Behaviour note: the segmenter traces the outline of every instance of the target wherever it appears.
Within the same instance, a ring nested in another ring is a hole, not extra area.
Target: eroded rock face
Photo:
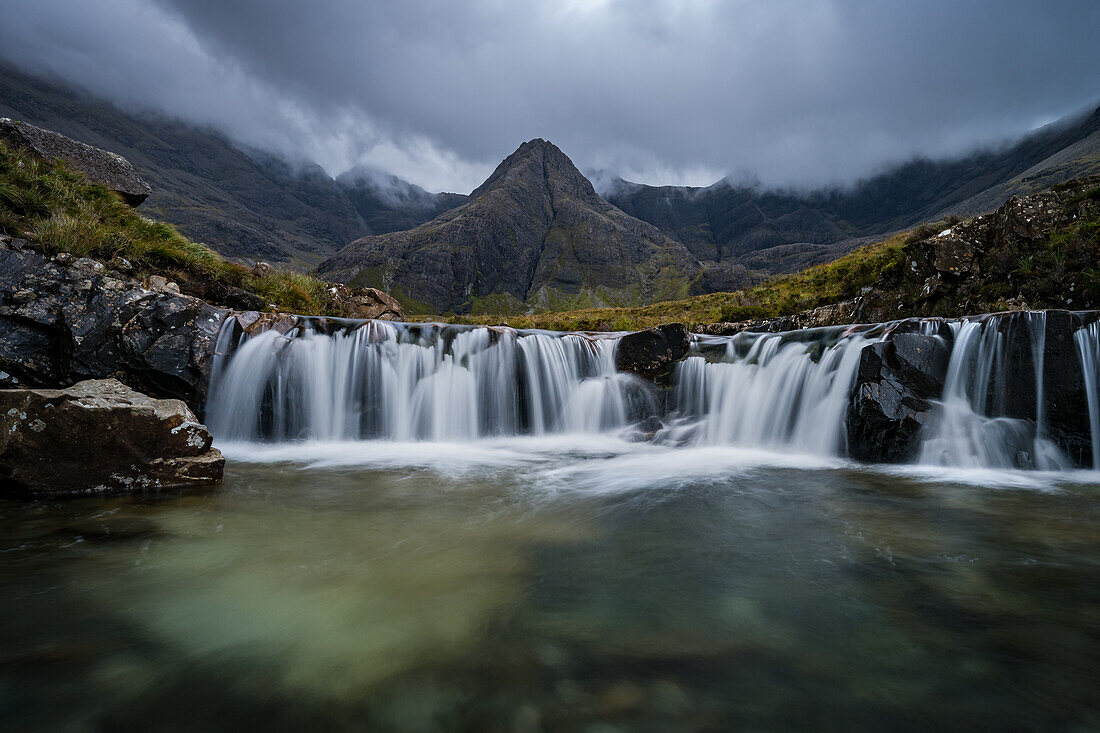
[[[82,172],[90,182],[101,185],[117,193],[131,206],[137,207],[152,193],[151,188],[138,174],[127,160],[121,156],[77,141],[55,132],[6,118],[0,118],[0,140],[12,148],[48,161],[59,158],[71,169]]]
[[[181,400],[157,400],[135,391],[115,379],[84,381],[65,389],[28,389],[0,390],[0,492],[21,495],[51,496],[97,492],[124,492],[215,483],[221,479],[225,460],[219,451],[211,446],[211,434]]]
[[[616,366],[619,370],[633,373],[646,379],[657,381],[668,377],[672,374],[676,363],[686,355],[690,344],[691,336],[684,324],[675,323],[664,325],[652,329],[627,334],[620,339],[616,352]]]
[[[914,459],[919,449],[921,431],[930,418],[933,403],[942,393],[950,356],[950,344],[946,335],[905,332],[903,328],[880,341],[864,347],[846,418],[849,456],[861,461],[892,463],[906,462]]]
[[[133,281],[111,275],[101,263],[62,254],[51,259],[33,252],[0,247],[0,370],[10,375],[8,382],[31,387],[61,387],[89,378],[117,377],[154,396],[180,398],[198,410],[204,404],[216,338],[227,312],[193,297],[170,292],[151,292]]]

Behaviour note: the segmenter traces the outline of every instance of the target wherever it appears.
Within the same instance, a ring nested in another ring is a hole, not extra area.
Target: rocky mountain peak
[[[600,199],[587,178],[580,172],[567,155],[551,142],[540,138],[535,138],[522,144],[499,164],[491,176],[469,196],[472,201],[493,190],[504,188],[513,189],[530,189],[541,180],[548,192],[558,191],[562,193],[583,198],[593,203]]]
[[[656,227],[629,216],[599,197],[591,184],[562,151],[546,140],[534,139],[520,145],[461,206],[411,230],[361,238],[319,266],[318,270],[332,280],[393,290],[415,312],[462,312],[488,307],[511,310],[638,303],[683,297],[699,265],[683,245],[670,239]]]

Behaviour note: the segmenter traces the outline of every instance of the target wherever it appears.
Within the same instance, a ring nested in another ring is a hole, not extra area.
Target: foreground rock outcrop
[[[133,390],[115,379],[84,381],[65,389],[26,389],[0,390],[0,494],[48,496],[96,492],[118,492],[210,484],[221,480],[224,464],[222,454],[211,446],[211,434],[181,400],[156,400]]]
[[[131,206],[139,206],[153,191],[124,157],[77,141],[53,131],[43,129],[27,123],[0,117],[0,141],[11,148],[47,161],[60,159],[71,169],[82,172],[90,182],[101,185],[117,193]]]
[[[155,292],[108,270],[102,263],[65,254],[50,258],[23,248],[16,241],[0,245],[0,384],[39,387],[63,387],[84,379],[116,377],[151,395],[182,399],[198,411],[204,405],[216,340],[227,311],[192,297],[169,291]]]

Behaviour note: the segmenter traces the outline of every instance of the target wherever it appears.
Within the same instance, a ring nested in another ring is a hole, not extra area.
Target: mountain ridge
[[[874,236],[881,236],[953,214],[967,216],[990,211],[1011,195],[1026,194],[1063,181],[1100,172],[1100,107],[1064,118],[1004,146],[979,150],[966,156],[936,160],[916,158],[859,181],[849,187],[827,187],[803,192],[780,189],[763,189],[723,179],[707,187],[652,186],[611,178],[605,198],[628,213],[654,224],[683,243],[703,262],[729,260],[759,267],[767,251],[782,246],[788,253],[777,251],[770,272],[788,272],[837,257]]]
[[[701,268],[683,245],[668,238],[658,228],[629,216],[602,199],[564,153],[548,141],[538,138],[520,144],[468,198],[465,204],[411,230],[361,238],[319,266],[318,271],[327,277],[355,284],[377,282],[400,296],[441,311],[477,309],[485,299],[517,311],[531,307],[550,308],[566,304],[649,302],[687,291],[688,282]]]
[[[296,166],[269,152],[242,149],[218,131],[152,114],[127,112],[111,103],[63,83],[29,74],[0,62],[0,116],[21,120],[122,155],[152,184],[153,192],[141,210],[178,227],[190,240],[205,242],[222,255],[247,261],[264,260],[309,269],[359,236],[415,226],[436,216],[458,194],[427,194],[444,203],[437,206],[401,206],[381,199],[374,191],[346,178],[343,185],[315,164]],[[394,177],[402,186],[414,186]]]

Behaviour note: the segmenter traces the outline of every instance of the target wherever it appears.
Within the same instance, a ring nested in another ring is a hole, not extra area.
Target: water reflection
[[[297,455],[260,455],[264,463],[233,462],[219,491],[151,500],[97,499],[1,507],[0,570],[5,596],[0,612],[0,725],[4,730],[240,730],[670,730],[769,729],[1086,728],[1100,725],[1094,692],[1100,652],[1100,521],[1095,485],[1068,475],[1042,474],[1043,490],[992,487],[835,464],[814,466],[794,455],[660,448],[586,441],[513,441],[481,445],[482,455],[440,452],[409,467],[399,445],[363,446],[356,465],[349,448],[296,446]]]

